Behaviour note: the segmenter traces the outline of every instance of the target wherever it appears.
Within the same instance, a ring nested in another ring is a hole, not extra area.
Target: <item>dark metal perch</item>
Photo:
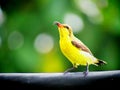
[[[6,88],[14,88],[21,89],[26,88],[24,89],[31,88],[54,88],[61,89],[59,88],[65,89],[69,88],[69,89],[73,88],[74,89],[78,88],[79,89],[83,88],[96,89],[96,87],[99,88],[115,88],[120,87],[120,71],[118,70],[114,70],[116,71],[105,71],[89,72],[89,73],[87,77],[84,77],[83,73],[81,72],[76,72],[68,73],[64,75],[63,73],[1,73],[0,76],[0,89],[1,87]]]

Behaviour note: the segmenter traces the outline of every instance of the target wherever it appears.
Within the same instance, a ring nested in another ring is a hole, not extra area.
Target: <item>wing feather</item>
[[[75,47],[89,53],[92,55],[92,53],[89,48],[78,39],[76,38],[74,38],[71,42]]]

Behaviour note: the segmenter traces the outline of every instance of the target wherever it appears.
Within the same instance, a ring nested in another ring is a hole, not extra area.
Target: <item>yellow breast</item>
[[[96,59],[88,53],[85,52],[77,48],[72,45],[71,40],[67,39],[62,39],[64,38],[60,39],[60,47],[62,52],[68,59],[69,60],[70,60],[72,64],[81,65],[87,65],[87,63],[90,64],[94,64],[94,62]]]

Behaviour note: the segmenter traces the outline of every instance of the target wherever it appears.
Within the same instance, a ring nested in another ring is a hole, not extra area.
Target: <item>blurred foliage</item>
[[[96,57],[100,59],[104,60],[109,64],[102,66],[98,67],[90,65],[90,71],[95,70],[115,70],[120,69],[120,57],[119,53],[120,49],[119,47],[120,45],[119,40],[120,42],[120,8],[119,1],[117,0],[83,0],[86,1],[80,0],[0,0],[0,72],[62,72],[66,70],[67,68],[72,67],[72,65],[63,55],[60,50],[59,45],[59,34],[55,25],[53,25],[53,22],[56,21],[63,23],[65,22],[65,15],[69,13],[71,13],[78,16],[78,17],[82,19],[82,22],[84,26],[82,29],[75,33],[75,35],[85,43],[90,49]],[[39,37],[37,40],[37,37],[41,35],[43,36],[47,35],[51,38],[44,37],[44,38],[39,40]],[[84,67],[80,66],[77,70],[78,71],[83,71]],[[41,50],[46,50],[45,52],[41,52]],[[93,8],[91,11],[86,9],[90,9]],[[44,45],[40,44],[44,42]],[[77,23],[73,21],[72,23]],[[95,12],[96,9],[97,15]],[[85,10],[83,9],[81,8],[85,8]],[[71,19],[75,20],[74,18]],[[88,6],[91,5],[91,7]]]

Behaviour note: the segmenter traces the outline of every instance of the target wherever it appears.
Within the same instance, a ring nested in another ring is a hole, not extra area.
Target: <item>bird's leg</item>
[[[73,64],[73,67],[66,70],[64,73],[65,74],[75,69],[76,68],[77,68],[76,64]]]
[[[89,71],[89,66],[87,62],[86,70],[87,71],[83,72],[85,78],[87,76]]]
[[[68,69],[63,73],[65,74],[75,69],[75,67],[73,67]]]

